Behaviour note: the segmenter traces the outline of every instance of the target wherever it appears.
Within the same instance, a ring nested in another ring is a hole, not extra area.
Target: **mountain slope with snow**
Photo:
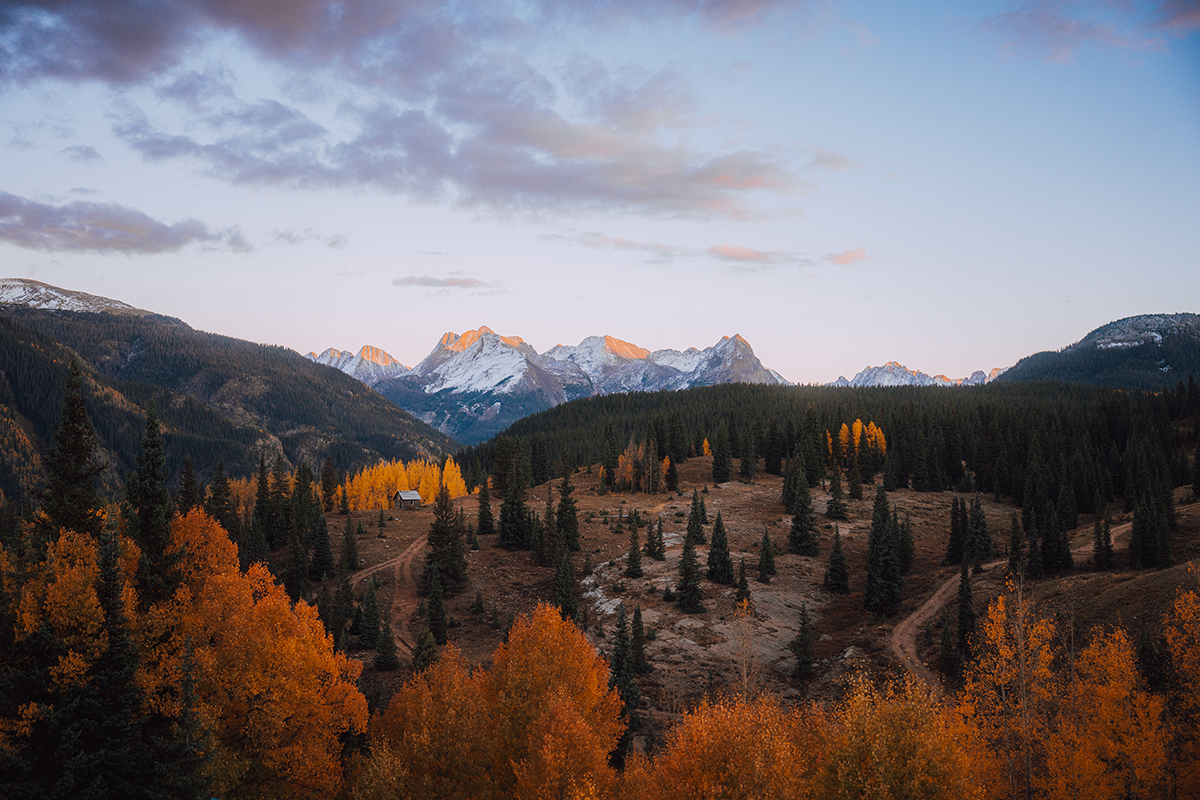
[[[78,291],[64,289],[33,280],[22,278],[0,278],[0,305],[11,305],[46,310],[100,313],[104,312],[116,314],[138,316],[152,315],[152,312],[136,308],[123,302]]]
[[[370,386],[384,379],[398,377],[407,373],[409,369],[380,348],[364,344],[357,354],[332,348],[328,348],[319,355],[314,352],[307,353],[306,357],[315,362],[336,368]]]
[[[967,378],[952,379],[944,375],[931,376],[918,370],[912,370],[897,362],[890,361],[881,366],[864,368],[851,380],[841,377],[828,385],[838,387],[930,386],[962,386],[984,385],[1005,372],[1005,368],[994,368],[988,373],[978,370]]]

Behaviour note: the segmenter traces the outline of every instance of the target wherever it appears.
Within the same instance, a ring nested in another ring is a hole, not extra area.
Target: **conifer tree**
[[[631,526],[630,535],[630,544],[627,562],[627,567],[624,573],[625,576],[631,578],[638,578],[643,577],[643,572],[641,564],[641,558],[642,554],[638,530],[637,526]]]
[[[338,511],[339,515],[349,515],[350,511],[347,488],[345,484],[343,484],[340,489],[340,495]]]
[[[768,428],[764,448],[764,470],[767,474],[779,476],[782,471],[782,457],[784,449],[778,426],[777,420],[773,418]]]
[[[769,583],[771,576],[777,574],[774,558],[773,546],[766,528],[764,528],[762,538],[760,544],[760,555],[758,567],[759,576],[758,580],[763,583]]]
[[[437,564],[433,562],[430,566],[428,573],[428,595],[427,614],[428,626],[436,642],[439,646],[447,644],[448,623],[446,615],[442,585]]]
[[[728,428],[723,420],[719,426],[714,440],[712,444],[712,476],[714,484],[721,484],[729,481],[731,476],[732,463]]]
[[[840,533],[835,525],[833,542],[830,557],[823,581],[823,585],[827,590],[839,594],[846,594],[850,593],[848,564],[842,548]]]
[[[830,481],[830,498],[827,502],[826,509],[826,514],[830,519],[839,520],[848,520],[848,507],[843,494],[840,474],[840,470],[836,464],[832,469]]]
[[[427,538],[429,548],[425,558],[426,579],[431,565],[437,564],[444,593],[454,594],[465,585],[467,576],[464,535],[460,518],[456,512],[447,487],[443,483],[439,488],[433,506],[433,517]]]
[[[489,480],[485,477],[480,486],[478,498],[477,535],[486,536],[495,534],[494,519],[490,502]]]
[[[283,583],[290,599],[295,602],[303,598],[310,588],[309,577],[309,563],[308,556],[298,529],[293,528],[288,543]]]
[[[281,455],[277,455],[270,474],[267,509],[264,518],[264,530],[269,548],[273,550],[285,545],[291,528],[291,494],[289,477]]]
[[[71,360],[59,422],[55,431],[54,442],[46,455],[46,489],[38,496],[46,519],[38,525],[38,543],[34,561],[39,561],[46,544],[63,529],[87,534],[98,539],[103,530],[102,506],[94,481],[109,466],[96,455],[96,434],[87,413],[81,392],[82,372],[76,362]]]
[[[1102,520],[1101,516],[1097,516],[1094,525],[1094,563],[1097,570],[1110,570],[1113,566],[1113,550],[1110,523],[1106,516]]]
[[[704,610],[700,571],[694,543],[690,539],[685,538],[679,569],[679,578],[676,595],[677,602],[681,610],[685,613],[699,613]]]
[[[573,496],[574,487],[571,482],[569,474],[563,476],[559,490],[560,497],[556,517],[556,523],[558,534],[568,549],[573,552],[580,551],[578,512],[576,502]]]
[[[130,534],[141,550],[141,557],[138,567],[138,582],[142,590],[140,598],[144,608],[172,597],[181,580],[178,567],[182,554],[171,546],[170,525],[174,510],[170,495],[165,486],[166,474],[164,445],[153,403],[146,412],[145,432],[135,471],[126,482],[126,501],[123,508]]]
[[[854,500],[863,500],[862,477],[859,454],[857,449],[852,456],[850,469],[848,474],[849,492],[849,497]]]
[[[379,606],[374,575],[367,582],[367,586],[361,606],[361,620],[358,643],[361,649],[376,649],[380,643],[383,624]]]
[[[965,560],[961,564],[960,579],[958,591],[958,604],[957,651],[962,662],[968,662],[972,657],[972,642],[976,632],[978,616],[974,609],[970,579],[970,571]]]
[[[320,514],[317,518],[313,536],[314,542],[314,549],[309,565],[309,576],[311,580],[324,581],[334,574],[336,566],[333,559],[331,542],[328,533],[328,528],[324,514]]]
[[[694,544],[704,544],[706,540],[703,527],[704,523],[702,513],[702,502],[697,491],[693,489],[693,498],[688,520],[686,538]]]
[[[812,638],[811,623],[806,603],[802,603],[800,615],[800,620],[798,632],[788,645],[797,661],[793,671],[793,677],[800,679],[806,678],[812,673],[814,662],[812,647]]]
[[[635,607],[631,631],[631,655],[633,671],[637,674],[644,674],[652,671],[652,667],[648,662],[645,655],[645,633],[640,603]]]
[[[351,575],[359,569],[359,557],[355,530],[352,520],[348,517],[344,526],[339,557],[339,569]]]
[[[898,522],[893,508],[893,524],[899,535],[898,551],[900,575],[908,575],[912,568],[915,552],[915,548],[912,525],[907,514],[903,523]]]
[[[667,469],[665,477],[665,484],[668,492],[675,493],[679,493],[679,481],[678,472],[675,459],[668,456]]]
[[[742,450],[739,467],[739,473],[740,477],[744,482],[752,483],[754,478],[757,473],[757,459],[755,441],[752,432],[748,431],[743,439]]]
[[[439,652],[433,636],[428,626],[423,626],[418,634],[412,656],[412,669],[415,674],[419,674],[429,667],[436,663],[439,657]],[[385,637],[389,636],[389,632],[385,632]]]
[[[881,596],[884,591],[882,584],[885,579],[883,575],[885,557],[891,545],[890,531],[892,522],[892,517],[889,507],[886,492],[880,487],[876,493],[868,542],[866,571],[864,593],[864,602],[869,611],[881,611]]]
[[[376,671],[385,672],[398,670],[400,665],[391,625],[385,622],[381,626],[376,647],[376,654],[373,660],[373,666]],[[418,638],[417,646],[419,650],[422,641]],[[422,629],[423,634],[428,633],[428,627]],[[416,660],[416,653],[414,653],[414,665]],[[434,647],[435,659],[436,657],[436,647]],[[428,639],[432,642],[431,634]]]
[[[655,525],[648,526],[647,540],[643,549],[646,556],[658,561],[665,561],[665,553],[664,524],[660,517]]]
[[[702,525],[709,525],[710,520],[707,514],[706,505],[703,496],[699,496],[699,518]],[[704,543],[703,539],[698,543]],[[705,486],[705,491],[707,491],[707,486]]]
[[[225,472],[223,459],[218,464],[206,498],[204,502],[204,507],[207,514],[221,525],[236,543],[240,538],[240,527],[237,517],[237,513],[232,495],[232,490]]]
[[[577,619],[579,611],[577,602],[574,572],[573,566],[569,552],[563,552],[557,567],[554,582],[554,591],[555,603],[558,607],[560,614],[564,620],[573,620]]]
[[[180,478],[180,485],[175,505],[178,515],[185,516],[193,509],[202,505],[204,497],[198,485],[193,462],[191,456],[186,456]]]
[[[1023,571],[1024,561],[1023,557],[1024,539],[1021,528],[1019,516],[1013,511],[1011,522],[1009,544],[1009,558],[1008,567],[1011,575],[1020,575]]]
[[[783,472],[783,479],[781,495],[781,500],[786,513],[794,515],[797,496],[799,487],[803,484],[807,489],[807,483],[802,474],[799,464],[799,459],[794,456],[788,459],[786,467]]]
[[[707,574],[708,579],[714,583],[730,585],[734,583],[734,575],[731,555],[728,545],[727,536],[720,511],[718,511],[712,534],[712,542],[708,553]]]
[[[735,599],[737,603],[747,602],[751,600],[751,596],[749,584],[747,576],[745,555],[740,558],[737,586],[737,591]]]
[[[980,500],[977,495],[971,502],[969,513],[964,502],[961,511],[966,523],[966,545],[965,556],[974,561],[981,561],[992,556],[992,541]]]
[[[955,496],[952,500],[950,516],[950,532],[946,554],[946,564],[960,564],[964,559],[966,544],[966,512],[961,499]]]
[[[614,636],[613,654],[610,663],[610,673],[609,686],[616,689],[621,696],[624,713],[629,722],[629,727],[636,728],[636,711],[640,701],[640,691],[635,680],[634,658],[629,633],[628,621],[625,605],[622,601],[618,607]]]
[[[333,512],[338,488],[340,481],[332,457],[327,455],[321,469],[320,479],[322,502],[322,506],[325,513]]]
[[[803,480],[798,487],[793,505],[792,527],[787,534],[787,550],[798,555],[814,555],[818,554],[817,539],[817,517],[816,512],[812,507],[812,497],[809,493],[809,487],[803,485]]]

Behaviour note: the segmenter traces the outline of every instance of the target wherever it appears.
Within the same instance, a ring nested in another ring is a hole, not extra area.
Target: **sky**
[[[889,361],[958,378],[1072,343],[1108,321],[1139,314],[1200,311],[1200,2],[1196,0],[1054,0],[890,3],[825,0],[462,0],[162,0],[11,0],[0,4],[0,277],[26,277],[177,317],[196,328],[307,352],[375,345],[413,367],[444,334],[487,326],[544,350],[605,333],[649,349],[702,347],[741,333],[764,364],[796,383],[823,383]]]

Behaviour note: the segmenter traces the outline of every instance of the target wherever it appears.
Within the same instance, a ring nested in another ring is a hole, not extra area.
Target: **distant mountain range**
[[[742,336],[724,337],[710,348],[652,351],[610,336],[590,336],[576,346],[558,345],[541,354],[518,336],[501,336],[485,326],[459,334],[445,333],[427,357],[410,371],[382,350],[369,346],[352,355],[330,348],[319,355],[309,352],[308,358],[354,375],[406,410],[460,442],[471,444],[490,438],[516,420],[573,399],[626,392],[672,390],[734,382],[788,384],[778,373],[763,366]]]
[[[210,477],[218,461],[224,460],[231,476],[249,475],[262,452],[270,461],[279,453],[291,464],[303,460],[315,467],[330,455],[340,469],[355,469],[383,458],[439,458],[458,449],[458,443],[421,422],[346,375],[317,366],[294,351],[197,331],[178,320],[133,308],[125,303],[19,279],[0,280],[0,496],[12,499],[26,495],[42,481],[42,461],[58,419],[68,361],[77,359],[85,371],[85,400],[106,459],[114,466],[107,476],[110,490],[132,466],[140,445],[144,410],[153,402],[166,433],[168,468],[174,472],[189,454],[202,478]]]
[[[864,368],[851,380],[841,377],[827,385],[837,387],[925,386],[966,386],[983,385],[990,382],[1005,372],[1005,368],[993,368],[990,372],[976,371],[970,377],[954,379],[941,375],[930,376],[918,370],[912,370],[894,361],[890,361],[882,366]]]

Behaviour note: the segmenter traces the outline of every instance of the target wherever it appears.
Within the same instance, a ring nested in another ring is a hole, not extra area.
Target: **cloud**
[[[341,249],[350,244],[347,236],[340,233],[330,236],[326,236],[315,231],[311,228],[307,228],[301,232],[290,229],[274,229],[273,234],[273,240],[275,244],[290,245],[296,245],[315,240],[321,240],[328,248]]]
[[[417,287],[451,289],[493,289],[493,285],[476,279],[462,277],[436,278],[428,276],[408,276],[400,278],[393,279],[392,284],[399,287]]]
[[[816,146],[804,148],[803,153],[809,156],[808,167],[813,168],[821,168],[839,171],[858,168],[862,165],[852,161],[841,154]]]
[[[865,248],[859,248],[829,255],[828,257],[831,262],[836,265],[850,265],[868,258]]]
[[[0,191],[0,240],[23,248],[53,252],[69,251],[126,254],[151,254],[177,251],[190,244],[197,243],[205,247],[227,249],[242,253],[251,247],[237,228],[214,232],[200,221],[189,219],[170,225],[156,221],[139,210],[116,204],[76,201],[60,206],[44,204]]]
[[[325,241],[326,246],[333,249],[343,249],[349,245],[349,238],[344,234],[339,233],[329,237]]]
[[[723,244],[717,244],[708,248],[708,252],[722,259],[736,261],[763,263],[772,260],[772,254],[767,252],[739,245]]]
[[[654,242],[642,242],[630,240],[623,237],[611,237],[601,232],[593,231],[582,232],[573,230],[569,230],[561,234],[548,234],[537,237],[542,240],[559,240],[594,248],[607,248],[621,250],[645,252],[655,257],[655,260],[668,260],[677,256],[692,256],[698,254],[695,250],[684,247]]]
[[[1024,52],[1058,63],[1067,63],[1081,46],[1092,45],[1107,48],[1126,48],[1138,51],[1162,51],[1169,48],[1163,33],[1179,38],[1186,38],[1200,28],[1200,6],[1193,0],[1160,0],[1149,2],[1115,2],[1111,0],[1027,0],[1009,11],[988,17],[983,24],[984,29],[1003,38],[1003,50],[1008,54]]]
[[[59,151],[59,155],[63,155],[73,162],[90,165],[94,165],[104,163],[104,159],[94,147],[82,145],[74,145]]]

